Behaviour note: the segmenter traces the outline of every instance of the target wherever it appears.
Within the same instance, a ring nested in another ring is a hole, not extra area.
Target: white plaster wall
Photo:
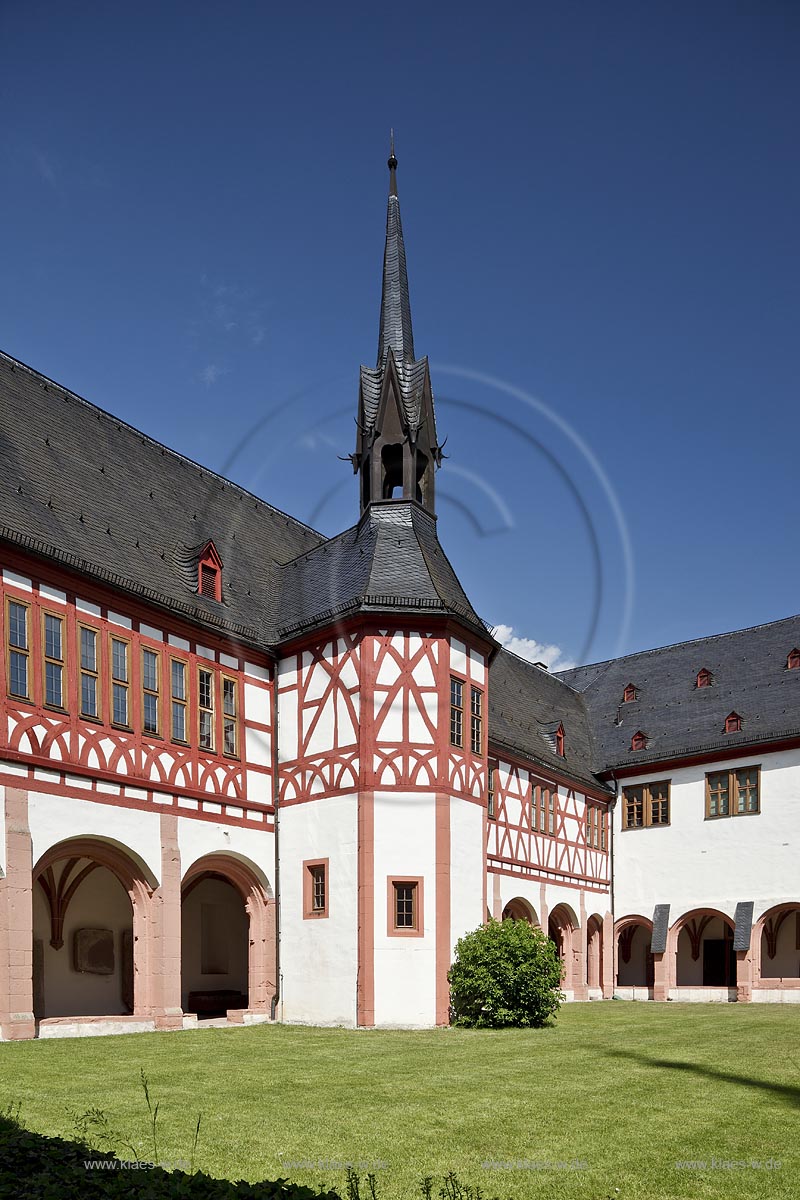
[[[435,983],[435,797],[431,794],[376,793],[374,809],[375,948],[374,973],[376,1026],[432,1026],[436,1019]],[[388,936],[387,877],[405,875],[424,878],[423,917],[424,936],[420,937]]]
[[[228,853],[245,860],[256,868],[269,895],[273,895],[275,870],[274,851],[274,834],[268,831],[220,824],[188,817],[178,817],[178,842],[181,859],[181,870],[184,877],[191,864],[209,853]]]
[[[357,907],[357,796],[350,794],[294,805],[279,809],[281,872],[281,931],[282,1017],[285,1021],[352,1026],[356,1021],[357,951],[358,916]],[[328,858],[328,917],[305,919],[303,915],[303,861],[318,858]]]
[[[733,917],[737,901],[755,901],[754,920],[774,904],[800,899],[800,878],[797,865],[800,846],[800,751],[795,750],[766,755],[752,754],[723,762],[663,771],[642,778],[641,782],[671,778],[671,825],[623,832],[621,789],[614,816],[616,889],[615,896],[616,917],[639,912],[651,918],[656,903],[670,903],[670,924],[694,907],[714,907]],[[713,820],[705,820],[705,771],[714,771],[761,763],[761,813]]]
[[[72,797],[63,797],[31,791],[29,795],[29,820],[33,846],[33,859],[34,865],[48,849],[69,838],[91,836],[114,842],[142,860],[157,882],[161,878],[160,814]]]
[[[450,951],[451,959],[455,945],[459,938],[483,924],[485,918],[483,888],[485,861],[483,842],[483,823],[484,811],[481,806],[452,797],[450,801],[450,823],[451,861],[450,884],[451,918]]]
[[[44,1012],[36,1015],[47,1017],[120,1014],[128,1011],[122,1001],[122,930],[132,930],[133,919],[130,899],[116,877],[104,867],[97,867],[83,882],[75,893],[68,907],[63,928],[63,946],[56,951],[50,944],[51,929],[48,905],[42,889],[37,882],[33,890],[34,938],[43,942]],[[84,928],[111,929],[114,940],[114,974],[99,975],[77,971],[74,966],[73,941],[75,931]],[[82,860],[74,872],[87,865],[88,860]]]

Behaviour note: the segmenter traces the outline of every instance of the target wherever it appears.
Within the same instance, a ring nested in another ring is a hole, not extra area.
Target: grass
[[[381,1200],[411,1199],[421,1177],[455,1169],[460,1178],[499,1196],[629,1200],[666,1200],[673,1197],[794,1197],[800,1194],[800,1011],[793,1006],[666,1005],[612,1002],[563,1007],[555,1027],[537,1031],[354,1031],[277,1026],[0,1044],[0,1106],[20,1101],[22,1123],[36,1132],[72,1136],[75,1125],[69,1114],[95,1106],[147,1156],[149,1119],[140,1084],[140,1069],[148,1075],[151,1097],[159,1102],[159,1144],[162,1160],[189,1158],[198,1110],[204,1112],[195,1165],[211,1174],[232,1179],[288,1178],[345,1190],[344,1161],[362,1162],[378,1176]],[[676,1168],[677,1161],[778,1160],[781,1167]],[[585,1167],[531,1169],[530,1164],[579,1161]],[[300,1160],[318,1163],[312,1170],[286,1165]],[[482,1166],[488,1160],[505,1164],[501,1171]]]

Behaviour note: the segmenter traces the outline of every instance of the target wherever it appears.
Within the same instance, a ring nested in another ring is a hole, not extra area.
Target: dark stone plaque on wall
[[[664,953],[666,949],[669,922],[670,904],[657,904],[654,909],[651,943],[651,953]]]
[[[738,902],[735,911],[735,928],[733,942],[734,953],[749,950],[754,907],[754,902],[748,902]]]
[[[111,930],[87,928],[74,931],[73,960],[74,969],[79,972],[103,975],[114,974],[115,964],[113,932]]]

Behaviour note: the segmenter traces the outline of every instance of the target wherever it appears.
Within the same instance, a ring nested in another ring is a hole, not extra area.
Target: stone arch
[[[524,920],[534,927],[540,927],[540,923],[536,911],[529,901],[521,897],[515,897],[508,901],[503,910],[501,919]]]
[[[675,969],[675,986],[680,987],[735,987],[737,980],[737,960],[733,948],[734,919],[719,909],[699,907],[682,914],[671,927],[668,948],[674,957]]]
[[[242,902],[247,921],[247,1009],[263,1015],[269,1013],[272,998],[276,991],[276,922],[275,903],[272,887],[259,867],[244,856],[227,851],[207,853],[193,862],[185,872],[182,883],[182,899],[183,903],[204,881],[219,880],[231,886]]]
[[[773,906],[761,914],[754,926],[751,941],[751,952],[753,963],[753,982],[757,985],[763,981],[764,986],[778,989],[786,987],[800,987],[800,902],[786,902]]]
[[[604,920],[599,914],[593,914],[587,919],[586,926],[587,941],[586,962],[586,982],[588,989],[601,990],[603,986],[604,970]]]
[[[654,985],[654,963],[651,951],[652,921],[640,914],[630,914],[616,921],[614,928],[614,933],[616,948],[616,982],[618,987],[641,988],[651,989]]]
[[[548,927],[548,935],[555,944],[564,966],[564,988],[574,993],[576,989],[581,993],[585,989],[583,965],[579,933],[579,919],[569,904],[561,902],[549,912]]]
[[[47,848],[33,868],[34,938],[34,1006],[38,1018],[110,1016],[132,1012],[139,1016],[150,1016],[154,1004],[152,973],[154,926],[151,897],[159,884],[149,867],[135,852],[115,840],[94,835],[70,837]],[[66,925],[69,914],[82,923],[82,936]],[[119,888],[127,895],[127,905],[120,903]],[[64,971],[72,960],[73,969]]]

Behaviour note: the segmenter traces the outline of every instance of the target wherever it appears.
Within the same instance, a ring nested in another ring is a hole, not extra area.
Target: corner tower
[[[360,509],[362,513],[373,503],[394,499],[416,500],[431,514],[435,513],[435,469],[441,464],[442,454],[437,437],[428,358],[415,359],[405,250],[396,180],[397,161],[392,140],[388,165],[390,173],[377,362],[375,368],[361,366],[356,451],[351,457],[355,473],[360,474]]]

